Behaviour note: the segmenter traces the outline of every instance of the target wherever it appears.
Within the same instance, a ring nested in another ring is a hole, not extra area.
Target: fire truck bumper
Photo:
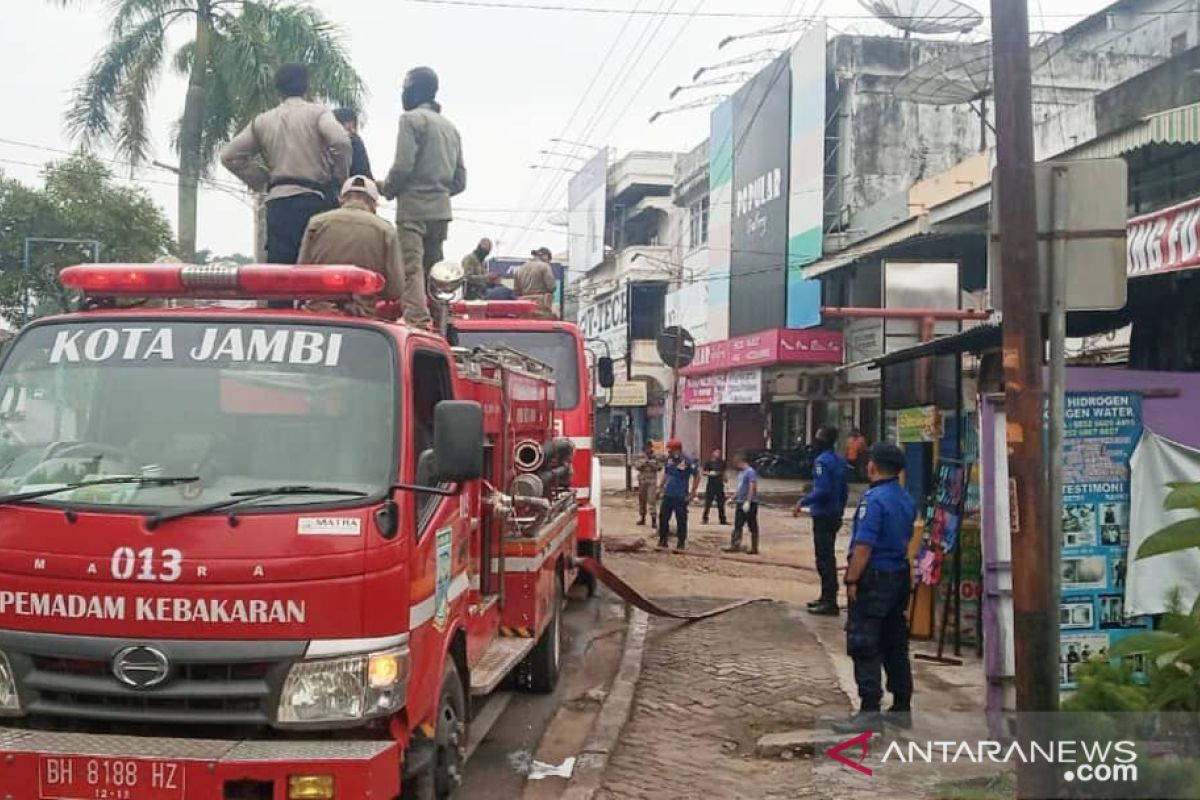
[[[227,741],[66,733],[0,728],[0,800],[268,800],[319,798],[390,800],[399,795],[401,758],[398,744],[392,741]]]

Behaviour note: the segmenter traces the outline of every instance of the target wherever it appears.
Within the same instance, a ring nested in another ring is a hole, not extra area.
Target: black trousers
[[[297,264],[304,234],[311,217],[333,208],[324,196],[307,193],[268,201],[266,213],[267,235],[266,249],[268,262],[274,264]]]
[[[813,528],[816,565],[821,584],[820,601],[836,604],[838,599],[838,570],[836,554],[836,539],[842,523],[841,517],[813,517]]]
[[[742,545],[743,529],[748,527],[751,535],[751,551],[757,553],[759,549],[759,535],[758,512],[759,507],[757,503],[751,503],[749,512],[743,510],[743,505],[739,503],[735,509],[734,529],[732,534],[731,549],[740,549]]]
[[[658,534],[660,546],[666,546],[669,538],[669,521],[673,515],[676,521],[676,532],[677,544],[681,549],[686,543],[688,532],[688,498],[682,498],[664,497],[661,502],[658,524]]]
[[[908,653],[908,633],[905,615],[911,584],[908,569],[898,572],[884,572],[868,569],[859,579],[856,601],[850,606],[845,626],[848,654],[853,660],[855,677],[862,709],[868,711],[879,711],[882,697],[881,668],[887,677],[887,688],[899,709],[910,708],[913,689],[912,671]]]
[[[266,212],[266,247],[268,264],[297,264],[305,231],[311,218],[332,208],[328,200],[323,196],[307,193],[268,201]],[[290,308],[294,306],[294,302],[274,300],[267,303],[270,308]]]
[[[728,525],[727,514],[725,507],[726,497],[725,490],[723,482],[709,482],[706,487],[704,506],[702,521],[707,524],[712,506],[716,504],[721,525]]]

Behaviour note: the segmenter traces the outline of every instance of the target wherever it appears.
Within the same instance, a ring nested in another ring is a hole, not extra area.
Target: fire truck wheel
[[[453,658],[447,656],[441,685],[439,705],[432,744],[434,752],[420,772],[409,777],[405,785],[402,800],[448,800],[462,784],[466,758],[467,732],[466,700],[461,679]]]
[[[527,686],[531,692],[546,694],[553,692],[556,686],[560,670],[562,645],[561,616],[565,594],[563,577],[561,573],[556,576],[555,597],[552,606],[552,617],[533,651],[529,657]]]

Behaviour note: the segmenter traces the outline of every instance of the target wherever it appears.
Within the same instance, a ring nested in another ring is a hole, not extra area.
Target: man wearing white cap
[[[326,264],[353,265],[379,272],[387,279],[381,298],[389,300],[401,300],[406,290],[401,252],[397,232],[393,225],[376,214],[380,193],[375,182],[364,176],[351,176],[342,187],[340,195],[341,207],[318,215],[311,219],[304,234],[299,260],[299,264]],[[366,316],[373,315],[375,298],[357,298],[351,307],[356,313]],[[425,302],[423,286],[413,287],[420,296],[420,302]]]

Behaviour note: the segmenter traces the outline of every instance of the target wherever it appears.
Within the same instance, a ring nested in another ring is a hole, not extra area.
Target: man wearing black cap
[[[542,247],[533,251],[531,260],[523,264],[517,269],[514,280],[514,289],[519,299],[532,301],[537,304],[540,317],[555,318],[554,307],[554,297],[558,286],[551,264],[553,255],[548,248]]]
[[[911,728],[912,673],[908,653],[908,633],[905,615],[911,584],[908,550],[916,517],[916,504],[898,481],[906,463],[903,451],[894,444],[882,442],[873,446],[867,470],[871,486],[862,498],[855,513],[850,548],[850,562],[844,577],[849,607],[846,629],[848,655],[852,656],[861,709],[846,722],[833,725],[838,733],[880,731],[884,723]],[[893,696],[893,704],[886,714],[881,713],[881,667],[887,676],[887,687]]]
[[[438,76],[431,68],[419,67],[406,74],[403,85],[402,102],[404,112],[400,118],[395,161],[381,189],[385,197],[397,200],[397,226],[404,258],[406,286],[426,287],[430,268],[444,259],[443,248],[452,216],[450,199],[466,189],[466,172],[463,160],[461,137],[457,129],[442,113],[436,98],[439,87]],[[404,319],[410,324],[426,328],[433,321],[429,310],[426,290],[405,292]]]

